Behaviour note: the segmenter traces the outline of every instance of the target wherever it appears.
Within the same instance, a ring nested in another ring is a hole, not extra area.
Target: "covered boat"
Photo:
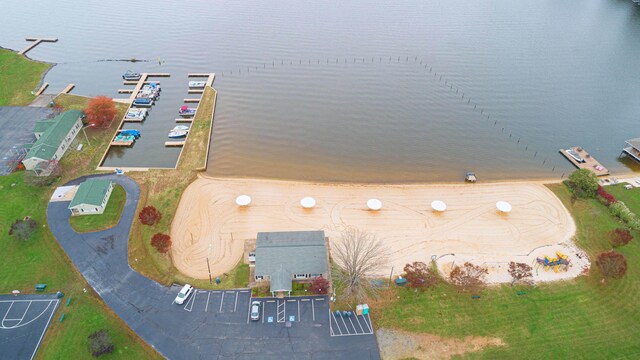
[[[130,135],[137,139],[138,138],[140,137],[140,132],[139,130],[131,129],[124,129],[126,130],[121,130],[119,131],[119,135]]]
[[[185,105],[183,105],[179,110],[179,115],[186,117],[187,116],[191,116],[195,115],[196,111],[196,109],[194,108],[190,108]]]
[[[129,81],[135,81],[140,80],[142,74],[128,70],[122,76],[123,79]]]
[[[140,106],[152,106],[153,104],[153,99],[147,98],[137,98],[133,100],[133,105]]]
[[[204,81],[189,81],[188,86],[191,88],[204,88],[206,84],[206,82]]]
[[[189,130],[190,127],[186,125],[176,125],[172,130],[172,131],[185,130]]]
[[[184,137],[186,136],[188,132],[185,130],[175,130],[170,132],[169,131],[168,137],[171,138],[179,138]]]

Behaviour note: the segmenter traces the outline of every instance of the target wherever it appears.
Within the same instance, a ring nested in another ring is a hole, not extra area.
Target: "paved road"
[[[180,287],[165,287],[135,272],[128,264],[128,233],[135,214],[140,191],[136,182],[127,177],[113,174],[100,176],[116,182],[123,186],[127,194],[124,210],[118,225],[112,229],[88,234],[77,234],[69,225],[68,202],[50,202],[48,208],[48,223],[53,233],[75,265],[102,299],[138,334],[165,357],[172,359],[346,359],[354,360],[380,358],[375,336],[370,333],[355,333],[351,336],[331,336],[330,314],[326,297],[299,299],[285,299],[285,320],[291,321],[289,328],[275,310],[275,321],[249,321],[250,292],[246,289],[223,291],[207,291],[199,290],[184,304],[180,306],[172,303]],[[267,302],[274,299],[264,299],[265,310],[272,311]],[[84,177],[66,184],[71,185],[81,183]]]

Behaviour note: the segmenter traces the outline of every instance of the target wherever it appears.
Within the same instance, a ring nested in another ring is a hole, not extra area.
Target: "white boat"
[[[188,132],[184,130],[175,130],[177,131],[173,131],[169,132],[168,137],[171,138],[179,138],[184,137],[186,136]]]
[[[126,118],[133,119],[145,119],[147,115],[147,109],[131,108],[127,113]]]
[[[171,130],[174,131],[182,131],[189,130],[190,127],[186,125],[177,125]]]
[[[191,88],[204,88],[206,84],[206,82],[204,81],[189,81],[188,86]]]

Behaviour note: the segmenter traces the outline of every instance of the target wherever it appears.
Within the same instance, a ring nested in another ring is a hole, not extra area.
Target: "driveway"
[[[380,359],[375,336],[370,332],[357,333],[352,336],[332,336],[331,323],[327,297],[288,298],[284,300],[289,306],[285,321],[280,321],[276,310],[273,321],[249,321],[250,293],[248,289],[217,291],[197,290],[185,304],[179,306],[172,303],[180,286],[166,287],[134,271],[128,264],[128,235],[135,214],[140,192],[138,184],[128,177],[111,174],[98,177],[111,180],[123,186],[127,194],[124,210],[118,225],[112,229],[88,234],[78,234],[69,225],[68,201],[50,202],[48,206],[48,223],[53,234],[78,269],[104,301],[142,338],[164,356],[171,359],[338,359]],[[263,299],[265,311],[269,312],[272,299]],[[84,176],[65,185],[75,185],[85,180]]]

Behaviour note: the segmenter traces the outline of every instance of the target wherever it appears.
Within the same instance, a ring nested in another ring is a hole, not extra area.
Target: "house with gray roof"
[[[32,171],[39,176],[46,176],[50,174],[52,168],[48,165],[52,162],[56,162],[60,160],[70,145],[82,128],[82,112],[75,110],[70,110],[64,112],[52,119],[46,119],[38,121],[34,129],[34,134],[37,140],[31,147],[28,153],[22,161],[26,170]]]
[[[270,281],[270,290],[273,296],[286,293],[290,295],[292,288],[292,282],[308,282],[319,276],[329,278],[327,246],[324,231],[296,231],[292,232],[262,232],[257,234],[254,275],[257,282]]]
[[[72,213],[72,215],[79,215],[102,214],[106,207],[115,184],[109,180],[99,179],[88,179],[79,185],[73,198],[68,208]]]

